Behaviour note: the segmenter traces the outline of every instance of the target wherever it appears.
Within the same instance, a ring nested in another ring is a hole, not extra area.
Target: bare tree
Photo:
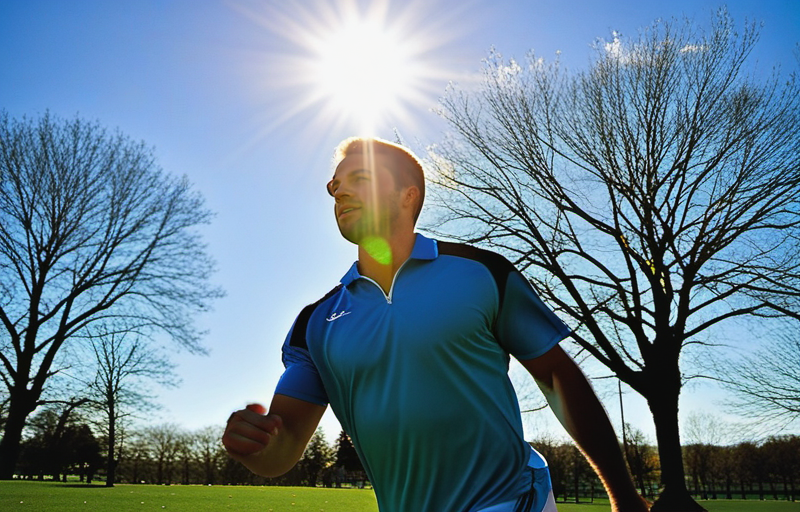
[[[683,440],[684,444],[694,444],[711,446],[714,445],[722,445],[735,434],[735,426],[726,423],[716,415],[706,412],[692,412],[687,417],[683,429],[684,433]]]
[[[152,462],[151,438],[144,432],[132,429],[124,429],[124,435],[125,439],[116,468],[116,478],[120,481],[126,481],[130,483],[141,483],[154,482],[154,477],[150,477]]]
[[[624,445],[625,457],[635,483],[639,487],[641,495],[647,498],[652,498],[653,477],[658,467],[658,459],[655,448],[648,441],[644,433],[631,425],[627,423],[626,428],[628,432],[627,440]]]
[[[728,358],[718,365],[719,375],[725,387],[735,393],[735,398],[728,404],[732,411],[757,420],[763,425],[779,429],[800,418],[800,335],[797,330],[799,326],[795,322],[788,325],[786,329],[777,331],[772,335],[767,336],[764,344],[738,358]]]
[[[97,125],[79,120],[63,121],[46,114],[37,120],[12,120],[4,113],[0,115],[0,344],[0,377],[8,390],[9,404],[0,450],[0,479],[11,479],[19,452],[20,436],[28,415],[37,407],[48,380],[60,370],[57,356],[79,339],[74,336],[99,320],[114,320],[140,332],[163,331],[188,350],[201,353],[200,334],[192,324],[195,313],[206,310],[220,292],[207,282],[213,267],[196,228],[210,220],[211,214],[185,178],[170,177],[159,169],[149,148],[118,133],[109,133]]]
[[[192,434],[194,451],[201,466],[203,478],[202,484],[211,485],[217,483],[221,462],[226,459],[226,453],[221,444],[221,432],[219,427],[215,426],[208,426],[201,429],[197,430]]]
[[[172,484],[176,464],[179,454],[182,437],[184,432],[178,425],[167,423],[148,427],[143,430],[143,435],[148,443],[151,451],[152,457],[155,467],[155,483],[160,484]]]
[[[728,436],[729,426],[725,424],[717,417],[708,413],[691,413],[687,419],[683,429],[684,435],[684,445],[683,450],[685,465],[692,481],[695,492],[700,494],[704,499],[708,499],[709,490],[714,498],[716,469],[720,464],[722,454],[719,446]]]
[[[174,366],[154,349],[139,335],[129,332],[115,332],[102,325],[98,330],[89,330],[96,367],[95,379],[89,385],[91,402],[102,413],[101,429],[105,433],[107,454],[106,459],[107,477],[105,486],[112,487],[115,482],[115,471],[118,459],[117,452],[117,432],[122,420],[134,414],[153,408],[152,395],[147,393],[147,380],[153,381],[164,385],[175,385]]]
[[[745,71],[759,31],[753,23],[738,34],[726,12],[720,11],[707,32],[688,22],[658,21],[632,42],[616,34],[613,41],[597,45],[597,55],[588,71],[573,73],[530,54],[523,65],[493,52],[486,62],[482,84],[473,89],[451,88],[441,102],[441,111],[454,133],[430,148],[431,172],[443,214],[434,231],[463,241],[497,247],[525,272],[541,295],[574,325],[573,341],[646,399],[655,423],[663,489],[652,510],[702,510],[686,490],[678,424],[679,395],[686,380],[699,375],[681,367],[681,359],[693,350],[713,350],[715,331],[726,320],[744,317],[773,318],[800,315],[800,111],[800,89],[795,75],[763,78]]]
[[[192,469],[195,465],[196,455],[193,449],[193,438],[190,432],[183,430],[176,437],[176,457],[180,467],[180,483],[187,486],[190,482],[192,477]]]

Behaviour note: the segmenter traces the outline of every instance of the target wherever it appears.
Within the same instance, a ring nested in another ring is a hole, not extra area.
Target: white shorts
[[[516,512],[517,510],[518,500],[515,500],[491,506],[481,510],[478,512]],[[551,488],[548,492],[547,496],[542,508],[539,510],[532,509],[532,512],[557,512],[556,504],[552,490]]]
[[[557,512],[556,504],[552,490],[552,486],[546,461],[539,453],[532,449],[528,465],[531,475],[532,482],[530,491],[518,499],[494,505],[480,510],[479,512]]]

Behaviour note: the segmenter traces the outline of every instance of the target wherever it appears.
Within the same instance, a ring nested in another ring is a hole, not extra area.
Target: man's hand
[[[317,427],[326,407],[283,395],[275,394],[268,412],[262,404],[250,404],[244,409],[234,412],[229,418],[222,439],[223,445],[230,456],[255,473],[267,477],[275,477],[287,473],[299,460],[309,440]]]
[[[274,437],[278,435],[283,426],[283,421],[281,417],[275,414],[268,415],[265,407],[260,404],[248,404],[246,408],[235,412],[229,417],[222,439],[223,444],[228,453],[235,459],[240,461],[245,457],[249,456],[265,448]]]

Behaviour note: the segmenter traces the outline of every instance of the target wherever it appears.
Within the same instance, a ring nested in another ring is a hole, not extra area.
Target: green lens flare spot
[[[391,249],[388,243],[383,237],[371,236],[366,238],[365,238],[361,245],[370,257],[382,265],[392,265],[392,254]]]

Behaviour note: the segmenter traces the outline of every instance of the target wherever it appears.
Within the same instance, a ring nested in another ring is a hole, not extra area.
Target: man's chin
[[[359,229],[343,229],[340,225],[339,228],[340,233],[344,239],[356,245],[361,246],[370,245],[377,239],[382,240],[386,240],[387,236],[385,233],[365,232]]]
[[[341,225],[339,225],[339,229],[340,233],[344,239],[356,245],[359,245],[359,241],[363,240],[365,236],[362,234],[358,233],[358,230],[345,228],[343,229]]]

